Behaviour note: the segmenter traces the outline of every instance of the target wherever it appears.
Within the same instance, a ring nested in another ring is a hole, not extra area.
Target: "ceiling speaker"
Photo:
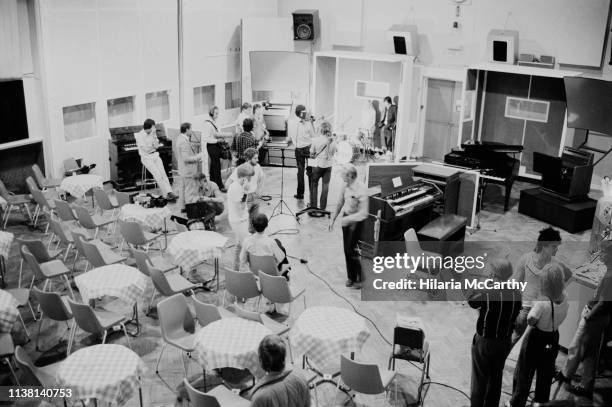
[[[319,23],[319,19],[318,10],[297,10],[292,13],[293,17],[293,26],[294,40],[301,41],[313,41],[318,37]]]

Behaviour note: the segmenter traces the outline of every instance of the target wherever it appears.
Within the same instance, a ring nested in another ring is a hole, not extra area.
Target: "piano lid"
[[[449,178],[460,172],[456,169],[443,166],[424,163],[413,168],[415,175],[421,174],[425,174],[430,175],[436,177],[445,178]]]
[[[502,153],[518,153],[522,152],[524,148],[523,145],[515,145],[507,144],[499,142],[487,141],[475,141],[473,142],[462,143],[461,146],[464,150],[473,150],[490,151]]]

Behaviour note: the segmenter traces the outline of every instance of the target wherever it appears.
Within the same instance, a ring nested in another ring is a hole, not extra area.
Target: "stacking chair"
[[[150,276],[152,280],[154,288],[149,306],[149,312],[154,300],[156,292],[158,292],[164,297],[169,297],[178,294],[188,293],[192,296],[194,296],[193,290],[202,286],[199,284],[195,284],[178,274],[165,274],[159,270],[154,268],[149,268]]]
[[[131,348],[129,337],[125,325],[127,317],[110,311],[102,310],[94,310],[90,305],[78,303],[68,298],[68,302],[75,320],[76,325],[84,331],[91,334],[102,335],[102,345],[106,340],[108,330],[118,325],[121,327],[125,335],[129,347]],[[75,339],[76,329],[72,329],[69,346],[71,349]]]
[[[25,386],[37,386],[49,388],[56,387],[57,383],[56,380],[57,372],[62,362],[55,363],[41,367],[37,367],[33,362],[25,350],[21,346],[17,346],[15,349],[14,357],[16,364],[19,369],[21,378],[20,385]]]
[[[189,382],[187,378],[184,378],[184,384],[189,398],[190,404],[195,407],[248,407],[251,403],[247,400],[234,393],[226,387],[222,385],[216,387],[205,393],[194,388]]]
[[[44,281],[43,290],[44,292],[46,289],[52,278],[64,279],[72,298],[74,298],[74,294],[68,278],[70,271],[61,260],[56,259],[43,263],[39,264],[36,259],[30,251],[27,246],[23,245],[20,248],[21,256],[32,270],[33,274],[32,280],[30,287],[34,285],[35,280]]]
[[[3,214],[3,220],[2,218],[3,227],[5,230],[9,218],[11,213],[13,209],[21,207],[25,208],[27,214],[29,219],[32,220],[33,219],[29,208],[29,204],[32,203],[32,198],[28,195],[23,194],[21,195],[17,195],[9,191],[0,179],[0,196],[7,202],[7,206],[6,210]]]
[[[182,294],[176,294],[161,301],[158,305],[158,313],[161,330],[161,334],[164,342],[157,361],[155,371],[159,375],[158,367],[165,349],[168,344],[177,348],[191,357],[191,353],[195,350],[195,320],[188,307],[186,299]],[[187,371],[184,357],[181,357],[185,376],[187,378]]]
[[[29,308],[34,320],[37,320],[36,316],[30,302],[29,295],[30,297],[30,290],[20,287],[21,283],[19,283],[19,288],[13,289],[6,289],[5,291],[12,295],[15,300],[16,300],[19,313],[18,315],[22,326],[28,340],[31,339],[25,323],[21,314],[21,308],[23,308],[27,305]]]
[[[49,251],[42,241],[38,240],[25,239],[19,237],[15,239],[19,247],[20,246],[27,246],[30,252],[35,258],[38,263],[45,263],[54,260],[58,259],[62,253],[61,251]],[[23,257],[20,261],[20,274],[21,276],[23,265]]]
[[[15,350],[14,344],[10,333],[2,333],[0,336],[0,360],[3,360],[8,366],[14,379],[17,386],[21,385],[11,363],[11,356],[14,356]]]
[[[131,201],[130,194],[125,192],[115,191],[115,199],[116,197],[118,207],[122,207],[123,206],[131,203]]]
[[[117,217],[116,210],[120,208],[120,205],[112,203],[109,197],[105,191],[101,188],[93,188],[93,193],[95,200],[96,200],[101,211],[101,215],[103,215],[105,211],[111,211],[111,218],[113,221],[113,233],[115,232],[116,228]]]
[[[55,200],[54,202],[57,216],[61,220],[65,222],[72,222],[77,223],[78,219],[76,214],[73,209],[66,201],[60,200]]]
[[[389,359],[388,369],[395,370],[395,360],[399,359],[407,361],[413,365],[413,362],[422,364],[421,375],[417,396],[417,404],[420,404],[422,400],[422,392],[425,381],[430,379],[429,372],[430,360],[429,345],[426,340],[424,331],[420,328],[416,327],[406,327],[396,326],[394,329],[392,351],[391,355]]]
[[[356,362],[341,354],[341,372],[340,374],[341,380],[338,380],[338,384],[337,388],[339,389],[341,382],[357,393],[372,395],[384,393],[386,399],[386,392],[396,375],[395,371],[386,370],[380,371],[378,365],[374,364],[367,364]],[[395,382],[395,400],[397,400],[397,379]]]
[[[226,298],[228,293],[234,296],[236,300],[241,299],[247,300],[253,298],[257,298],[257,308],[259,311],[261,296],[261,292],[258,287],[255,277],[252,273],[244,272],[240,272],[229,270],[225,270],[225,284],[226,288],[223,299],[223,306],[225,306]]]
[[[100,227],[106,226],[113,223],[113,220],[97,215],[90,215],[87,209],[84,207],[78,205],[73,208],[77,216],[79,224],[86,229],[93,230],[94,232],[93,238],[96,239]]]
[[[436,263],[442,264],[442,256],[438,253],[433,252],[425,250],[422,248],[419,242],[416,231],[412,227],[404,233],[404,237],[406,248],[406,252],[409,254],[414,254],[415,256],[419,256],[423,255],[425,259],[426,258],[436,259]],[[430,274],[434,274],[435,269],[431,268],[424,268],[423,270]]]
[[[75,238],[81,240],[81,244],[86,257],[89,262],[94,268],[101,267],[108,265],[120,263],[126,261],[127,257],[122,256],[112,251],[112,249],[107,245],[100,241],[93,243],[82,240],[80,235]]]
[[[45,215],[49,218],[53,215],[55,209],[55,205],[54,201],[49,200],[47,196],[39,189],[36,183],[32,177],[26,177],[26,183],[34,200],[37,205],[35,209],[34,216],[34,227],[36,227],[41,213]],[[45,233],[46,234],[48,230],[48,223],[46,228]]]
[[[43,174],[40,168],[37,164],[33,164],[31,167],[36,181],[40,189],[43,190],[50,188],[55,188],[61,185],[61,179],[46,178]]]
[[[212,322],[219,320],[225,317],[235,317],[237,316],[224,308],[216,306],[212,304],[204,303],[200,301],[195,297],[192,297],[194,305],[196,319],[202,328]]]
[[[32,290],[37,301],[40,304],[41,312],[36,343],[36,350],[40,352],[39,345],[39,341],[44,317],[54,321],[65,322],[68,326],[68,321],[72,320],[71,328],[74,330],[75,326],[75,321],[67,303],[67,297],[61,297],[59,293],[51,292],[46,292],[34,287]],[[70,354],[71,348],[70,349],[71,342],[69,342],[67,349],[67,356]]]
[[[64,252],[63,261],[66,261],[71,250],[76,249],[73,235],[71,231],[65,229],[61,223],[53,219],[49,220],[51,230],[54,235],[58,238],[56,249],[61,245],[65,245]],[[81,228],[80,234],[85,235],[87,232]],[[78,253],[75,252],[75,261]],[[79,233],[77,230],[76,233]]]
[[[161,256],[150,256],[147,252],[134,248],[130,248],[130,251],[134,258],[137,268],[146,275],[150,276],[149,268],[155,268],[165,273],[175,269],[178,267],[165,259]]]
[[[163,247],[158,238],[164,235],[160,233],[157,234],[146,232],[142,229],[142,227],[138,222],[128,221],[123,221],[119,220],[119,228],[124,241],[127,242],[130,247],[139,248],[144,248],[147,252],[151,243],[156,241],[159,243],[159,247],[163,252]],[[120,248],[123,249],[123,241]]]
[[[289,316],[291,313],[291,304],[301,296],[304,304],[304,310],[306,306],[305,288],[296,293],[290,288],[287,280],[281,276],[272,276],[260,271],[259,274],[259,279],[262,295],[271,302],[276,304],[277,303],[284,304],[289,303]]]
[[[269,255],[261,256],[248,253],[247,258],[250,270],[257,277],[259,272],[274,276],[279,276],[278,269],[274,256]]]

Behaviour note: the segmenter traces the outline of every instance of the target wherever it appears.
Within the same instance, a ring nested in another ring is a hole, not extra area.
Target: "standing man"
[[[179,187],[179,206],[184,212],[184,204],[187,203],[187,197],[197,194],[198,187],[197,182],[194,177],[196,174],[201,173],[201,164],[202,156],[199,151],[198,142],[193,135],[191,123],[186,122],[181,125],[176,147],[178,170],[180,182]]]
[[[237,181],[230,183],[227,193],[228,220],[231,228],[234,233],[236,245],[234,260],[234,270],[239,270],[240,264],[240,254],[242,247],[243,240],[249,235],[249,211],[247,205],[247,187],[254,172],[253,168],[250,164],[244,163],[236,168]]]
[[[388,96],[384,98],[383,104],[385,108],[381,122],[379,127],[383,128],[382,129],[384,140],[384,147],[389,151],[393,151],[393,146],[394,142],[393,137],[396,125],[397,113],[397,106],[393,105],[391,97]]]
[[[361,181],[357,180],[357,170],[355,166],[351,164],[347,164],[342,171],[342,179],[344,183],[336,209],[330,223],[329,229],[332,230],[334,223],[341,211],[342,213],[342,225],[344,253],[347,271],[347,277],[346,286],[351,288],[360,289],[362,285],[362,275],[360,259],[356,251],[357,242],[363,226],[363,221],[368,217],[368,201],[367,188]]]
[[[135,138],[141,160],[146,169],[151,173],[158,185],[162,193],[168,201],[173,202],[177,200],[177,196],[173,192],[162,161],[157,150],[159,146],[159,141],[156,132],[155,125],[155,121],[151,119],[145,119],[143,126],[143,130],[135,135]]]
[[[521,308],[521,293],[516,290],[487,290],[474,293],[468,298],[468,304],[479,312],[475,333],[472,344],[471,407],[484,407],[499,406],[505,361],[512,347],[511,338],[515,321]],[[493,259],[490,264],[491,270],[491,277],[494,281],[501,282],[507,281],[512,275],[512,267],[508,259]]]
[[[295,117],[289,119],[287,132],[290,139],[295,148],[295,156],[297,164],[297,192],[293,197],[299,200],[303,200],[305,187],[304,184],[304,174],[307,160],[309,156],[311,143],[315,133],[313,123],[307,116],[306,106],[302,105],[297,105],[295,111]]]

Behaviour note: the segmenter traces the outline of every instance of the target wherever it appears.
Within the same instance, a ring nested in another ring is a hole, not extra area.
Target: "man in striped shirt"
[[[511,338],[515,322],[521,308],[521,295],[518,290],[489,290],[476,292],[471,295],[468,300],[469,305],[479,311],[476,329],[472,345],[471,407],[479,407],[499,406],[501,392],[503,371],[506,359],[511,349]],[[493,259],[490,264],[491,270],[491,278],[499,282],[507,281],[512,275],[512,267],[508,259]]]

